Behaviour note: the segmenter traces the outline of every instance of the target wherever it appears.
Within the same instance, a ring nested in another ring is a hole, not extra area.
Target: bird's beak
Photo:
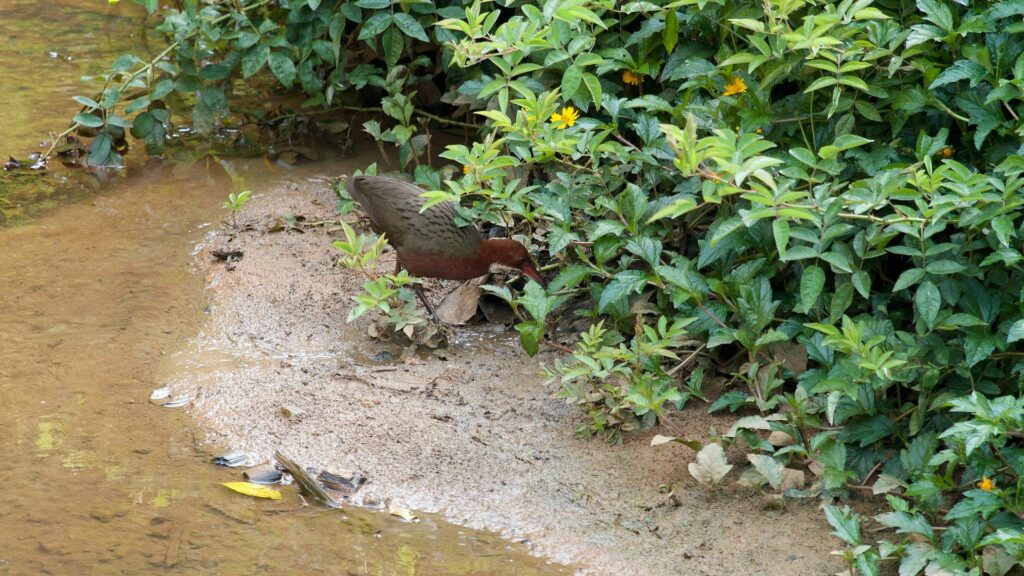
[[[538,272],[532,263],[524,263],[520,271],[526,276],[540,284],[542,287],[547,288],[547,284],[544,279],[540,276]]]

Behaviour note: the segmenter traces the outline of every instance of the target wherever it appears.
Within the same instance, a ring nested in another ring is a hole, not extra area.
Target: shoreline
[[[459,327],[449,348],[419,352],[403,362],[400,347],[376,341],[367,335],[368,320],[344,323],[363,279],[334,265],[338,256],[324,227],[267,233],[283,213],[305,217],[305,223],[337,219],[327,179],[308,177],[313,171],[303,168],[270,189],[254,189],[254,197],[240,215],[240,222],[253,228],[230,240],[223,227],[209,234],[196,250],[196,268],[205,277],[210,305],[205,327],[182,355],[171,387],[196,399],[189,410],[208,435],[206,440],[245,451],[262,463],[279,449],[302,464],[346,474],[358,472],[368,479],[360,494],[373,500],[395,500],[415,511],[441,514],[458,525],[497,532],[558,563],[576,563],[581,574],[644,574],[648,576],[786,573],[795,576],[836,573],[843,567],[829,552],[838,546],[815,502],[790,502],[787,511],[763,511],[759,495],[728,482],[716,498],[697,485],[685,470],[694,453],[680,445],[650,447],[650,438],[660,430],[628,434],[621,446],[573,437],[580,417],[540,378],[540,362],[552,362],[558,352],[548,351],[531,360],[520,350],[514,331],[499,325]],[[724,432],[735,418],[706,414],[702,404],[675,417],[687,436],[706,441],[711,427]],[[209,252],[227,247],[245,253],[231,270]],[[435,302],[456,284],[427,283]]]

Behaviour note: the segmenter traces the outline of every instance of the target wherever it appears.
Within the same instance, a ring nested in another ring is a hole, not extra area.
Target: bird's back
[[[456,226],[455,221],[457,214],[456,204],[449,201],[435,205],[421,212],[426,200],[421,196],[423,190],[412,184],[400,180],[377,176],[353,176],[348,179],[347,188],[351,197],[363,207],[377,232],[383,232],[395,248],[401,253],[403,249],[424,253],[434,253],[453,258],[471,258],[477,256],[482,238],[475,226]]]

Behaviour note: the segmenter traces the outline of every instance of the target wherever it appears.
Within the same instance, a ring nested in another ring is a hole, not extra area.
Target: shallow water
[[[147,402],[151,391],[173,377],[173,357],[200,328],[206,306],[201,278],[192,271],[192,247],[223,213],[219,206],[232,183],[215,162],[201,163],[185,171],[155,162],[123,179],[18,226],[0,228],[0,415],[6,429],[0,439],[0,575],[29,574],[447,574],[552,574],[565,572],[492,535],[458,528],[426,515],[420,523],[405,523],[384,514],[355,509],[331,510],[305,504],[294,487],[285,487],[280,501],[258,500],[230,492],[219,483],[240,480],[238,472],[209,465],[210,451],[184,411],[157,407]],[[126,1],[107,14],[107,2],[88,0],[56,2],[40,13],[37,2],[0,2],[4,87],[10,73],[39,75],[39,81],[23,81],[3,111],[0,150],[37,140],[40,130],[58,128],[73,110],[66,97],[76,91],[79,70],[61,76],[33,65],[48,42],[63,43],[105,63],[118,49],[105,46],[139,25]],[[236,168],[251,183],[269,184],[281,175],[259,160],[235,162]],[[337,173],[357,166],[336,161],[323,163],[323,173]]]

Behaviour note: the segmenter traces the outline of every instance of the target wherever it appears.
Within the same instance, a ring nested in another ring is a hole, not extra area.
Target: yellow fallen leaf
[[[266,486],[258,485],[246,482],[231,482],[227,483],[223,483],[224,486],[239,493],[255,497],[263,498],[267,498],[275,500],[281,499],[281,493],[278,491]]]

